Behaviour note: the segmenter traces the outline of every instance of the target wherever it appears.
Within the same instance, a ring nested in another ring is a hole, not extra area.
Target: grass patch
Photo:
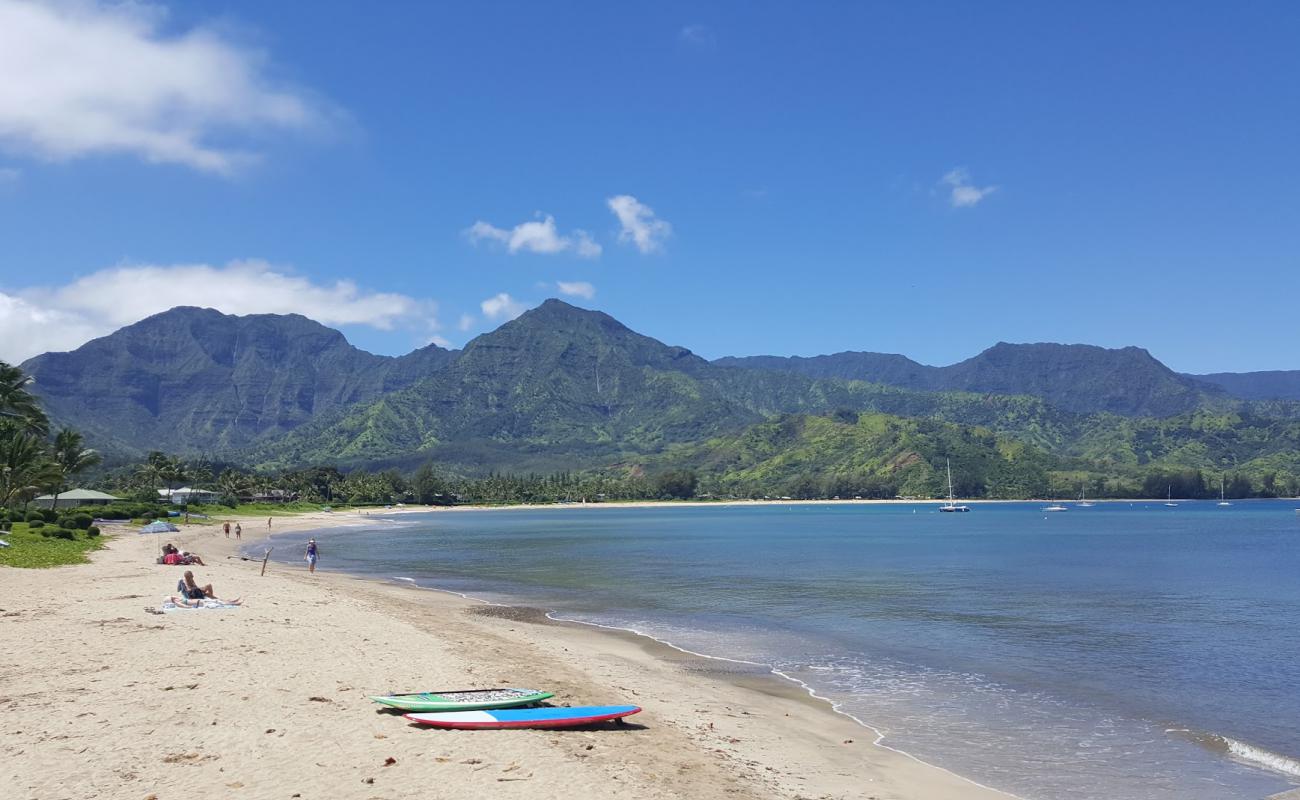
[[[15,523],[12,531],[0,532],[0,537],[12,546],[0,549],[0,565],[23,568],[44,568],[75,564],[88,563],[87,553],[102,548],[105,537],[88,537],[84,531],[76,531],[75,538],[69,540],[42,536],[38,531],[29,530],[27,523]]]

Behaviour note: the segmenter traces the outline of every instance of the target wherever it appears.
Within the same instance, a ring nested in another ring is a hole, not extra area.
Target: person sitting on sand
[[[178,581],[177,590],[180,594],[190,600],[217,599],[211,583],[201,587],[196,584],[192,571],[186,570],[182,579]]]
[[[206,566],[206,565],[198,554],[191,553],[186,551],[181,551],[179,554],[181,558],[181,563],[184,565],[196,564],[200,566]]]

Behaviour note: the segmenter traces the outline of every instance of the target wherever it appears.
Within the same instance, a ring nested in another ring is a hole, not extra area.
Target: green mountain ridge
[[[971,449],[971,468],[986,493],[1035,486],[1063,471],[1091,472],[1137,482],[1160,470],[1242,471],[1260,482],[1288,480],[1298,467],[1300,403],[1282,400],[1247,402],[1169,369],[1139,348],[1001,344],[950,368],[925,367],[902,356],[850,353],[807,359],[706,359],[631,330],[606,314],[551,300],[452,352],[431,346],[395,359],[352,348],[341,334],[298,316],[233,317],[210,310],[179,307],[66,353],[41,355],[25,364],[55,421],[83,429],[94,446],[129,457],[154,449],[207,454],[267,470],[321,464],[412,467],[431,460],[460,475],[494,471],[698,469],[733,487],[794,480],[792,464],[820,480],[846,476],[909,491],[929,482],[942,448]],[[966,387],[962,389],[906,388],[889,381]],[[851,378],[863,370],[884,373],[880,383]]]
[[[957,391],[1007,395],[1032,395],[1062,410],[1080,413],[1106,412],[1128,416],[1171,416],[1228,399],[1228,393],[1219,387],[1172,371],[1140,347],[1109,349],[1088,345],[1067,345],[1050,343],[1016,344],[1001,342],[971,358],[945,367],[926,366],[900,355],[862,352],[844,352],[826,356],[781,358],[772,356],[732,357],[715,360],[717,365],[797,373],[820,378],[867,381],[927,392]]]
[[[180,307],[153,316],[66,353],[45,353],[20,365],[35,378],[34,390],[54,419],[79,426],[98,447],[114,454],[133,456],[152,449],[224,451],[242,447],[260,438],[277,436],[322,413],[401,389],[452,360],[454,353],[432,345],[399,358],[374,355],[351,346],[341,333],[299,315],[228,316],[210,309]]]

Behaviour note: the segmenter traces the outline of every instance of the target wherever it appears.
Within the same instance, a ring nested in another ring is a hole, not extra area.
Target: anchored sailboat
[[[1078,507],[1091,507],[1096,506],[1094,502],[1087,501],[1086,496],[1086,483],[1081,484],[1080,500],[1077,504]]]
[[[1172,501],[1171,485],[1167,491],[1167,501],[1164,505],[1168,507],[1176,507],[1179,505]]]
[[[1217,505],[1221,507],[1225,507],[1232,506],[1232,502],[1226,501],[1225,494],[1225,476],[1221,475],[1221,487],[1220,500]]]
[[[970,508],[965,505],[956,505],[954,502],[954,496],[950,460],[948,458],[947,463],[948,493],[948,502],[938,509],[942,512],[969,512]]]

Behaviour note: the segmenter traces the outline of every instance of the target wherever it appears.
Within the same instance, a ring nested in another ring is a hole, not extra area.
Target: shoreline
[[[709,669],[701,671],[718,673],[719,677],[739,687],[803,702],[816,710],[850,722],[873,736],[872,746],[897,754],[926,767],[942,771],[978,790],[987,791],[1010,800],[1024,800],[1019,795],[981,783],[941,765],[933,763],[905,750],[884,743],[887,736],[881,729],[842,709],[841,703],[818,693],[813,686],[778,669],[771,664],[695,651],[640,630],[560,617],[556,609],[500,603],[453,589],[420,585],[410,578],[384,577],[339,571],[329,571],[353,580],[449,596],[474,604],[483,611],[499,609],[505,612],[502,616],[531,624],[548,624],[566,626],[619,638],[637,645],[657,660],[678,664],[692,659],[756,668],[736,671]],[[482,511],[524,508],[554,508],[557,504],[522,506],[471,506],[453,507],[468,511]],[[283,533],[311,533],[358,526],[344,523],[319,527],[293,528]],[[645,502],[590,504],[624,508],[654,507],[665,503]],[[395,512],[405,514],[451,509],[435,507],[406,507]],[[271,539],[277,533],[263,533],[243,545],[256,546]],[[786,504],[822,503],[839,501],[792,501]],[[912,502],[872,500],[868,503]],[[330,512],[331,521],[340,512]],[[368,516],[363,513],[358,517],[364,521]],[[691,506],[684,502],[673,506]]]
[[[419,591],[380,580],[271,563],[260,578],[261,559],[243,562],[241,550],[266,539],[263,527],[243,540],[225,539],[217,525],[187,525],[169,540],[202,555],[209,566],[192,568],[201,582],[213,581],[219,596],[245,596],[242,609],[145,614],[143,606],[158,604],[182,571],[152,563],[159,542],[127,531],[115,532],[89,564],[46,570],[5,570],[0,585],[5,637],[31,644],[0,655],[0,793],[7,797],[168,797],[424,797],[430,783],[471,796],[564,798],[583,785],[622,797],[867,797],[920,800],[1009,797],[867,739],[859,723],[779,676],[721,668],[722,660],[691,654],[640,634],[545,618],[536,610],[486,605],[437,589]],[[557,692],[556,704],[632,702],[645,708],[625,730],[438,732],[415,728],[374,709],[369,693],[459,686],[532,685]],[[273,534],[365,524],[366,514],[336,511],[277,518]]]
[[[646,500],[496,504],[476,504],[385,507],[368,507],[327,513],[341,515],[371,512],[376,516],[412,513],[449,513],[522,510],[565,510],[615,508],[689,508],[693,509],[716,508],[757,508],[779,506],[941,506],[948,502],[945,498],[932,499],[783,499],[761,500],[738,499],[730,500]],[[1074,507],[1081,501],[1040,498],[1022,499],[971,499],[955,498],[954,502],[966,505],[1017,505],[1059,503]],[[1123,504],[1151,504],[1163,506],[1168,500],[1156,498],[1106,498],[1086,501],[1097,506]],[[1300,498],[1248,498],[1232,500],[1233,505],[1260,502],[1300,502]],[[1173,502],[1180,504],[1218,504],[1215,498],[1190,499],[1186,498],[1173,498]],[[275,517],[285,520],[296,517]],[[300,512],[310,514],[325,512]]]

